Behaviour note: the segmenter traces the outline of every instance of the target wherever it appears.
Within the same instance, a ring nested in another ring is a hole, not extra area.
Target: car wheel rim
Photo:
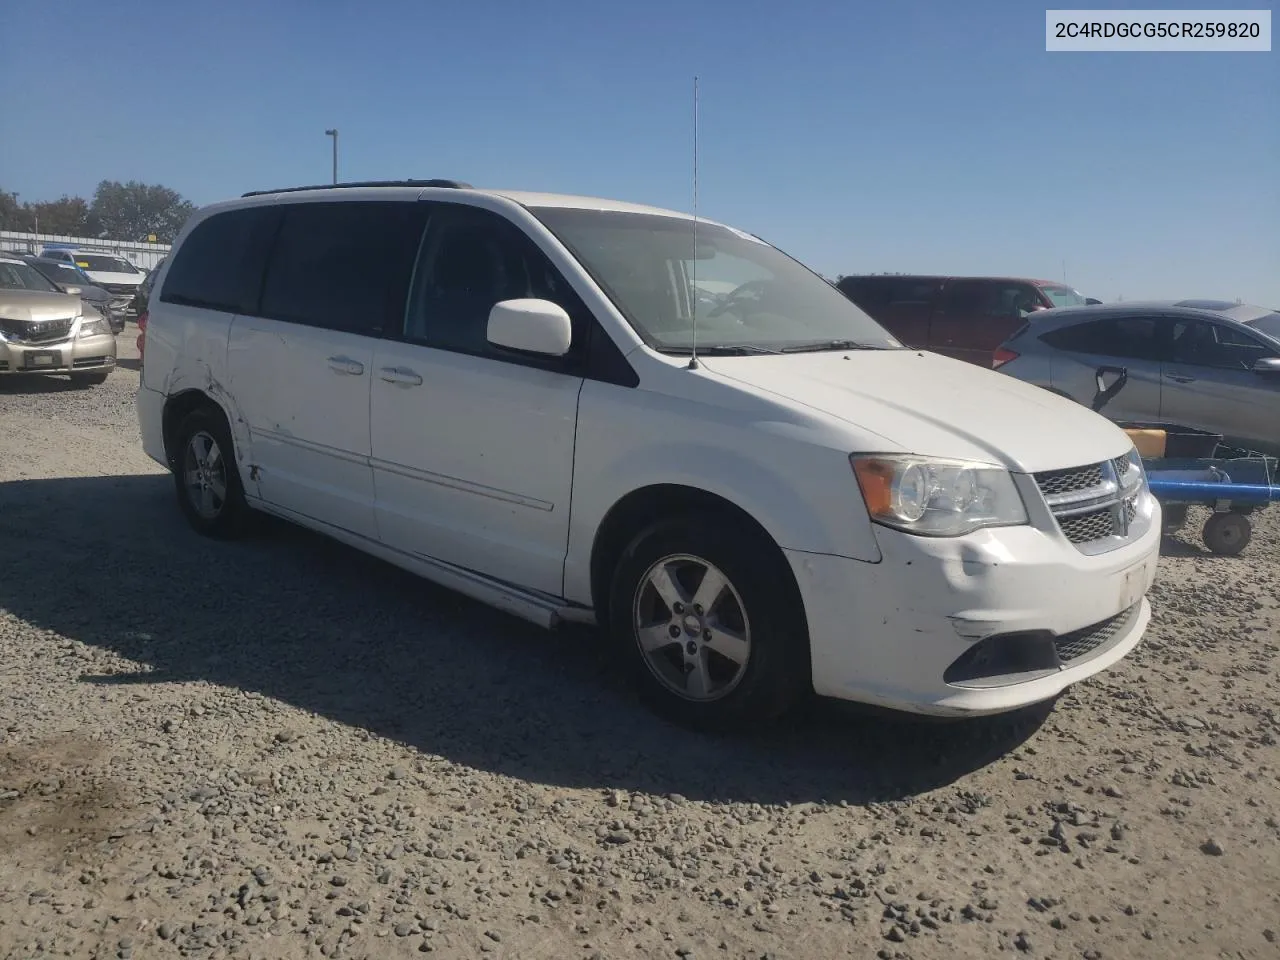
[[[633,600],[633,632],[647,668],[664,687],[684,699],[701,702],[718,701],[732,692],[741,681],[751,657],[751,628],[741,596],[725,574],[712,563],[693,555],[669,555],[652,564],[641,579]]]
[[[219,445],[210,433],[198,430],[188,441],[184,459],[184,478],[187,497],[197,515],[206,520],[215,520],[222,511],[226,498],[226,468]]]

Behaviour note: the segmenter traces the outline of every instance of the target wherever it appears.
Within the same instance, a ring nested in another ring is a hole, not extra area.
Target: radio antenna
[[[698,76],[693,77],[693,169],[692,190],[693,214],[692,227],[691,288],[689,292],[692,320],[692,341],[690,359],[688,369],[698,369],[697,350],[697,309],[698,305],[697,278],[698,249],[697,242],[698,160]]]

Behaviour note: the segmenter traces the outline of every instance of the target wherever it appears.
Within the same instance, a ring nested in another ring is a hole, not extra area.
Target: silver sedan
[[[996,351],[995,366],[1002,372],[1090,405],[1098,392],[1098,381],[1119,386],[1101,412],[1111,420],[1167,423],[1221,434],[1228,444],[1280,457],[1280,311],[1223,301],[1184,300],[1173,302],[1127,302],[1045,310],[1034,313],[1027,324]]]

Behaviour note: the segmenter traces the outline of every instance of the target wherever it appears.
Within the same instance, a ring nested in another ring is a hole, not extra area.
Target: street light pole
[[[339,131],[335,128],[325,130],[326,135],[332,137],[332,173],[333,183],[336,185],[338,181],[338,135]]]

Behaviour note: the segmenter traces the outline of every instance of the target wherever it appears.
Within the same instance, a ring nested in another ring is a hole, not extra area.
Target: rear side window
[[[398,322],[403,313],[409,277],[418,248],[424,220],[423,205],[399,201],[342,201],[288,204],[281,207],[283,220],[270,258],[259,313],[267,318],[350,332],[375,334]]]
[[[1095,320],[1049,331],[1039,336],[1042,341],[1057,349],[1073,352],[1133,359],[1160,360],[1162,351],[1159,334],[1159,324],[1154,318],[1140,317]]]
[[[274,221],[274,211],[265,207],[251,207],[216,214],[202,221],[194,228],[175,253],[159,297],[161,302],[233,313],[251,313],[254,308],[262,275],[265,244]]]

